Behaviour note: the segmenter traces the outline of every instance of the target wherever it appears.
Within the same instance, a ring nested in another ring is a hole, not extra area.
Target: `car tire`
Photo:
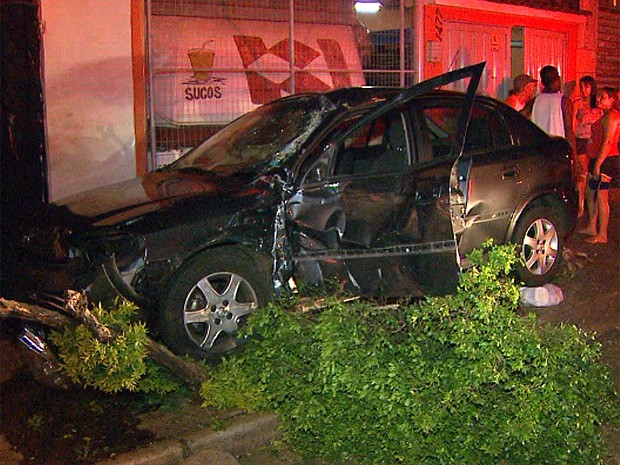
[[[244,323],[248,316],[267,303],[272,294],[271,275],[269,271],[269,260],[241,247],[223,247],[199,254],[190,260],[177,271],[171,281],[161,306],[161,336],[166,345],[175,353],[201,359],[216,359],[229,352],[237,349],[244,343],[237,335],[237,331]]]
[[[520,260],[516,269],[519,278],[529,287],[537,287],[549,282],[557,273],[560,267],[562,257],[563,241],[560,228],[560,219],[553,209],[543,206],[536,206],[526,210],[517,222],[512,241],[517,244]]]

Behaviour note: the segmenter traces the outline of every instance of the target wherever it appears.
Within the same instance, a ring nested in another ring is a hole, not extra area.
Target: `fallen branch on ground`
[[[0,298],[0,318],[15,318],[30,322],[36,322],[53,329],[60,330],[83,323],[94,333],[96,338],[103,342],[111,342],[116,336],[115,330],[101,323],[89,309],[87,297],[84,293],[75,291],[68,291],[68,298],[63,310],[68,313],[71,317],[57,311],[48,309],[38,305]],[[148,337],[147,342],[148,355],[158,364],[166,368],[189,386],[193,390],[198,391],[200,384],[208,378],[207,372],[203,366],[187,358],[174,355],[166,346]]]

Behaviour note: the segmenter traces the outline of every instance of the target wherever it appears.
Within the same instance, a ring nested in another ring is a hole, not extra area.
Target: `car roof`
[[[364,86],[362,87],[352,87],[336,89],[323,93],[331,102],[338,106],[345,105],[351,107],[365,106],[369,104],[379,103],[399,94],[403,90],[400,88],[378,87]]]
[[[360,87],[349,87],[332,90],[320,93],[326,97],[336,106],[359,107],[376,104],[382,102],[403,92],[404,88],[369,86],[364,86]],[[454,97],[463,98],[466,94],[463,92],[439,89],[435,89],[425,94],[425,96],[446,97]],[[483,100],[494,105],[498,101],[492,97],[476,94],[476,100]]]

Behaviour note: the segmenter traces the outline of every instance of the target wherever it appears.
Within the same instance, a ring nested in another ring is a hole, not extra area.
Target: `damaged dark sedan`
[[[317,283],[332,279],[356,293],[377,296],[412,296],[453,291],[470,251],[490,237],[497,243],[516,242],[523,258],[518,274],[527,285],[541,285],[554,277],[561,259],[563,239],[573,224],[576,212],[569,143],[561,138],[551,138],[504,103],[474,94],[485,65],[479,64],[433,78],[408,89],[354,88],[286,97],[269,103],[237,119],[168,167],[136,179],[72,196],[49,206],[40,224],[23,237],[21,255],[24,286],[34,293],[60,293],[69,288],[89,290],[92,300],[104,299],[113,291],[137,303],[166,344],[178,353],[202,357],[216,357],[240,344],[235,333],[245,318],[278,293],[290,291],[298,282]]]

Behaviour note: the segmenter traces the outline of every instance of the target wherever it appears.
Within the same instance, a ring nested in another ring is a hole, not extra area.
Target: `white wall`
[[[50,199],[55,200],[95,187],[135,177],[135,134],[134,130],[130,0],[41,0],[43,36],[43,84],[46,115],[46,130]]]

